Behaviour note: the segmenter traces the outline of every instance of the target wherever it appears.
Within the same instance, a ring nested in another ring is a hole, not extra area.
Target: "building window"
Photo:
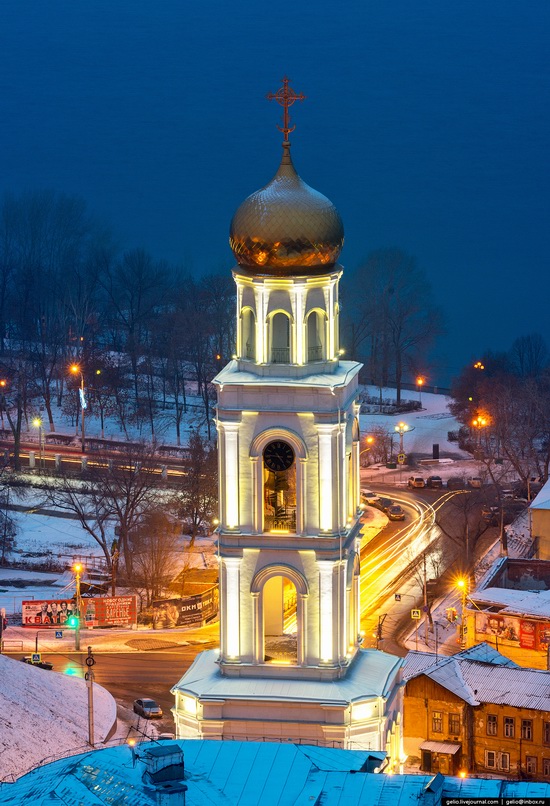
[[[290,318],[284,313],[279,312],[274,314],[270,321],[271,343],[271,361],[275,364],[283,363],[287,364],[290,363]]]
[[[533,756],[526,756],[526,773],[532,775],[536,775],[537,771],[537,757]]]
[[[515,734],[515,719],[510,717],[504,717],[504,736],[508,738],[514,738]]]
[[[487,735],[496,736],[498,732],[498,716],[489,714],[487,717],[487,724],[486,729]]]
[[[550,758],[543,758],[542,762],[543,770],[543,775],[546,777],[550,777]]]
[[[454,735],[458,735],[460,732],[460,716],[457,714],[449,714],[449,734]]]
[[[533,724],[532,720],[528,720],[524,719],[521,724],[521,737],[522,739],[531,741],[533,738]]]
[[[495,751],[485,751],[485,767],[492,769],[496,769],[497,755]]]
[[[510,757],[509,753],[500,753],[500,769],[504,771],[508,771],[510,767]]]
[[[442,712],[436,711],[432,711],[432,731],[436,733],[443,733],[443,717]]]
[[[544,722],[543,725],[543,742],[546,744],[550,744],[550,722]]]

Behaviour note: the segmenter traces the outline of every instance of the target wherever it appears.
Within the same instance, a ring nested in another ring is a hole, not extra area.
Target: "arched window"
[[[287,663],[301,665],[305,663],[307,655],[306,638],[306,604],[309,592],[307,583],[302,574],[295,569],[284,565],[275,565],[262,568],[252,581],[250,590],[254,600],[254,648],[256,663]]]
[[[270,321],[271,353],[271,359],[272,363],[290,363],[290,318],[286,313],[278,312],[272,316]]]
[[[307,354],[308,362],[322,361],[326,359],[325,344],[325,315],[321,312],[317,310],[312,310],[307,317]]]
[[[255,316],[253,310],[249,308],[244,308],[241,314],[241,349],[242,357],[249,360],[256,360],[256,325]]]
[[[264,531],[269,532],[296,532],[296,464],[294,451],[288,443],[280,439],[276,439],[265,446],[263,453],[263,483]]]

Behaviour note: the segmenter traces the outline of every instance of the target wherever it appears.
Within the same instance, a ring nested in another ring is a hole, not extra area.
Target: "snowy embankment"
[[[56,672],[43,670],[0,655],[0,780],[12,780],[33,767],[67,753],[84,752],[88,739],[88,695],[85,681],[77,678],[68,677]],[[100,686],[94,685],[94,706],[95,740],[98,745],[105,740],[115,722],[116,716],[116,703],[110,693]]]
[[[395,433],[395,427],[401,420],[410,427],[404,436],[404,453],[424,454],[431,457],[433,445],[438,443],[441,456],[452,456],[456,458],[465,458],[469,455],[460,450],[457,443],[448,441],[448,432],[457,431],[461,426],[448,410],[449,398],[441,394],[422,392],[422,410],[397,415],[372,413],[360,415],[361,434],[365,435],[374,429],[382,427],[386,428],[387,432],[394,435],[394,452],[399,446],[399,435]],[[396,398],[396,389],[382,389],[383,400]],[[366,386],[361,391],[375,398],[379,392],[378,387]],[[402,395],[405,399],[418,400],[418,393],[406,391]]]

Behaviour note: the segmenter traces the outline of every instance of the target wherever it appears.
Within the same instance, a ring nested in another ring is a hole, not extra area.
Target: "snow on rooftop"
[[[495,656],[487,662],[472,658],[470,652],[467,650],[451,657],[437,657],[432,653],[410,652],[405,660],[403,675],[404,681],[423,674],[472,705],[483,703],[502,704],[544,711],[550,711],[550,672],[501,663]]]
[[[355,362],[340,360],[334,367],[334,371],[323,373],[306,375],[302,377],[292,377],[282,374],[278,376],[274,375],[262,376],[250,371],[240,370],[238,361],[232,359],[218,374],[213,382],[221,386],[228,385],[238,385],[242,384],[251,385],[256,383],[264,387],[270,385],[278,387],[282,386],[305,387],[337,388],[348,383],[349,379],[359,372],[361,365]]]
[[[469,596],[478,608],[482,606],[500,606],[499,613],[504,614],[524,616],[536,616],[550,618],[550,590],[529,591],[494,587],[491,587],[476,591]]]
[[[358,772],[369,753],[286,744],[222,741],[187,740],[174,743],[183,749],[185,764],[186,806],[290,806],[295,804],[322,803],[326,806],[385,806],[409,806],[413,804],[433,804],[432,775],[389,775]],[[158,803],[155,786],[143,784],[145,764],[138,758],[148,745],[138,745],[136,761],[128,747],[116,747],[87,753],[47,765],[11,784],[0,786],[0,802],[5,806],[41,806],[45,804],[62,803],[66,806],[102,806],[106,804],[123,803],[127,806],[147,806]],[[549,797],[550,784],[469,778],[465,780],[441,777],[442,797]]]
[[[548,479],[542,488],[531,503],[530,505],[530,509],[543,510],[550,510],[550,479]]]
[[[326,681],[257,677],[228,677],[221,674],[217,661],[219,654],[216,650],[209,650],[199,654],[179,682],[173,687],[172,692],[183,691],[202,698],[222,696],[248,699],[296,701],[317,701],[341,703],[387,695],[403,662],[401,658],[377,650],[360,650],[346,675],[338,680]]]
[[[32,767],[68,751],[78,752],[87,744],[88,736],[87,688],[84,680],[64,675],[60,672],[46,670],[0,655],[0,780],[20,775]],[[116,719],[116,703],[110,693],[100,686],[94,684],[94,701],[95,735],[98,742],[105,739]],[[59,657],[60,671],[63,659]]]

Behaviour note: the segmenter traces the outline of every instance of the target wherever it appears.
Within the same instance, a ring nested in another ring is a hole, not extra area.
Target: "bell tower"
[[[351,734],[368,735],[369,749],[378,749],[386,741],[387,715],[381,706],[388,694],[387,681],[398,676],[401,660],[382,653],[360,650],[360,529],[358,363],[343,360],[339,342],[339,282],[343,272],[338,260],[344,238],[342,220],[333,204],[298,177],[290,155],[289,105],[304,98],[295,94],[284,78],[282,89],[272,97],[283,106],[283,155],[274,179],[239,205],[231,223],[230,242],[237,264],[233,270],[237,294],[237,342],[235,358],[214,379],[218,392],[216,424],[218,430],[220,515],[219,538],[220,588],[220,650],[215,662],[216,695],[234,705],[209,709],[206,688],[199,694],[196,683],[201,655],[175,688],[180,735],[192,735],[191,724],[204,736],[222,737],[245,727],[249,736],[272,738],[282,733],[324,744],[336,741],[342,746],[353,746]],[[378,687],[368,682],[368,693],[351,681],[381,673],[384,669],[376,705],[364,712],[359,733],[353,723],[350,693],[361,703]],[[325,705],[335,698],[330,686],[337,682],[350,690],[336,707]],[[185,716],[191,676],[196,700],[193,717]],[[254,696],[261,680],[275,699]]]

